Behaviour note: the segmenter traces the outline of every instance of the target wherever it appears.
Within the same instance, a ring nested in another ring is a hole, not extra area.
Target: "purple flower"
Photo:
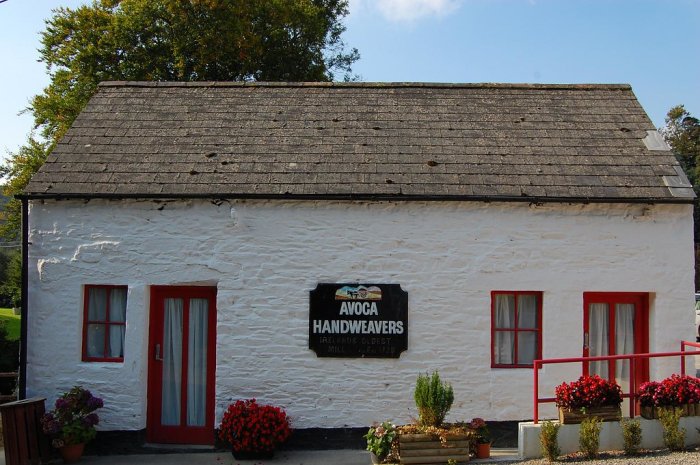
[[[99,422],[99,418],[97,414],[93,413],[92,413],[88,415],[87,415],[84,420],[87,426],[94,426],[98,424]]]
[[[91,396],[91,397],[87,399],[86,403],[88,411],[92,411],[103,407],[103,401],[102,399],[97,397]]]
[[[64,398],[61,397],[56,400],[55,405],[55,409],[60,410],[65,409],[70,407],[70,402]]]

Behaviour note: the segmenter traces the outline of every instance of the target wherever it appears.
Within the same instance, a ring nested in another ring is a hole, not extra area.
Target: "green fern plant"
[[[454,396],[452,386],[448,383],[442,382],[437,371],[434,371],[431,376],[420,374],[417,379],[414,396],[419,415],[418,423],[422,426],[440,426],[451,407],[454,400]]]

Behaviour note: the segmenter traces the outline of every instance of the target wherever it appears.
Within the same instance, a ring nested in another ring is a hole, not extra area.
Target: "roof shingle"
[[[259,197],[418,198],[559,201],[628,201],[691,202],[694,196],[671,151],[647,147],[648,131],[656,130],[627,85],[430,84],[418,83],[172,83],[104,82],[24,191],[26,197]]]

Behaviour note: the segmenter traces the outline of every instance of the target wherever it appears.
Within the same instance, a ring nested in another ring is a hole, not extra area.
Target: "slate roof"
[[[616,201],[689,202],[695,197],[690,185],[628,85],[559,85],[378,83],[178,83],[102,82],[96,93],[24,191],[27,198],[163,197],[262,198],[448,199],[539,201]]]

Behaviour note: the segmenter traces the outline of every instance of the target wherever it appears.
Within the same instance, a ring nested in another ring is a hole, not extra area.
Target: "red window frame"
[[[121,326],[125,326],[127,322],[115,322],[109,320],[110,310],[110,295],[113,289],[119,289],[127,290],[129,286],[121,285],[96,285],[90,284],[84,286],[83,319],[83,332],[82,355],[82,361],[89,362],[123,362],[125,357],[110,357],[104,356],[108,353],[109,341],[109,328],[116,325]],[[89,291],[92,289],[104,289],[107,291],[106,298],[106,320],[89,320]],[[105,326],[105,339],[103,351],[103,357],[89,356],[87,351],[88,343],[88,328],[90,324],[100,324]]]
[[[543,295],[543,291],[514,291],[498,290],[491,292],[491,368],[532,368],[534,364],[508,364],[496,363],[495,350],[496,332],[512,332],[514,335],[513,341],[514,347],[514,360],[518,361],[518,338],[520,333],[527,332],[531,333],[534,332],[537,334],[537,351],[534,359],[542,359],[542,317]],[[495,305],[497,295],[513,295],[515,304],[515,321],[518,322],[518,297],[522,295],[533,295],[537,297],[537,326],[535,329],[525,328],[517,328],[517,324],[512,328],[497,328],[495,314],[496,310]]]

